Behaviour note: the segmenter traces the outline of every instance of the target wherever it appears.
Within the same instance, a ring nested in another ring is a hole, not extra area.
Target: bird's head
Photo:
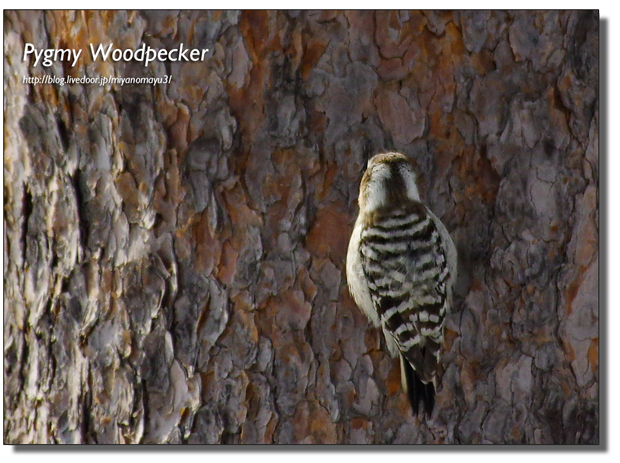
[[[400,153],[391,152],[375,155],[369,160],[367,168],[362,178],[358,200],[360,210],[370,212],[382,207],[397,207],[409,201],[420,201],[414,170],[408,159]]]

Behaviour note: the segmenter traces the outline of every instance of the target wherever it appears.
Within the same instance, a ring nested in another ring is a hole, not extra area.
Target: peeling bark
[[[598,15],[587,11],[427,11],[423,12],[367,11],[130,12],[4,11],[4,112],[4,442],[10,443],[598,443]],[[451,231],[460,255],[457,297],[447,323],[443,382],[432,421],[414,419],[400,387],[399,368],[348,294],[344,272],[345,251],[354,220],[359,180],[368,157],[387,149],[406,153],[419,170],[421,194]],[[33,67],[22,60],[25,42],[40,48],[81,48],[111,41],[119,48],[186,46],[211,49],[205,63],[153,62],[147,69],[140,63],[80,61],[78,66]],[[21,79],[48,74],[59,76],[173,76],[164,85],[27,85]]]

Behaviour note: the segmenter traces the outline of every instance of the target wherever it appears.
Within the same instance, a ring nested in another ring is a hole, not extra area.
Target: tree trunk
[[[598,443],[598,13],[589,11],[343,12],[250,11],[246,12],[5,11],[4,226],[4,443]],[[400,387],[399,366],[387,353],[379,332],[369,325],[348,294],[344,269],[346,248],[356,215],[359,181],[368,157],[388,149],[406,153],[418,170],[421,195],[451,232],[460,254],[457,293],[446,327],[445,372],[433,419],[415,418]],[[87,44],[110,44],[117,48],[209,48],[205,62],[91,61]],[[168,84],[27,84],[23,77],[171,76]],[[48,68],[22,58],[26,42],[37,48],[83,49],[77,66],[59,62]]]

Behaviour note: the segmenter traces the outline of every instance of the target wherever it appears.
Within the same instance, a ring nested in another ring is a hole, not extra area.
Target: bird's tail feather
[[[403,386],[408,395],[412,408],[413,415],[418,415],[420,407],[420,403],[422,403],[427,417],[431,417],[435,402],[435,388],[433,382],[426,384],[422,382],[408,361],[401,356],[401,378]]]

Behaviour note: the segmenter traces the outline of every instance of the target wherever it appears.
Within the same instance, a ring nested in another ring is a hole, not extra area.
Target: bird
[[[418,416],[422,404],[427,417],[431,417],[434,408],[436,391],[441,379],[442,371],[440,357],[444,335],[444,323],[451,304],[457,272],[457,251],[454,243],[442,221],[421,201],[413,167],[406,156],[400,153],[389,152],[375,155],[369,161],[361,180],[358,199],[359,211],[349,243],[346,261],[346,273],[349,290],[356,304],[375,327],[382,329],[389,355],[400,358],[401,383],[409,398],[413,415]]]

